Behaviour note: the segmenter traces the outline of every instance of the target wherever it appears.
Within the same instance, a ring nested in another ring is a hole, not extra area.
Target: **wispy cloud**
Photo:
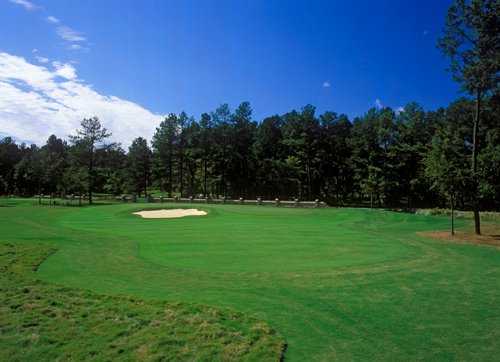
[[[328,81],[324,81],[322,85],[324,89],[325,88],[329,88],[331,87],[331,83]]]
[[[70,50],[88,50],[88,48],[84,47],[79,44],[70,44],[67,48]]]
[[[37,10],[39,7],[32,2],[31,2],[27,0],[9,0],[11,3],[22,6],[23,7],[27,10],[30,11]]]
[[[49,61],[49,59],[45,57],[41,56],[37,56],[39,55],[35,56],[35,59],[40,63],[48,63]]]
[[[61,20],[54,16],[50,15],[45,18],[47,22],[56,26],[56,32],[60,38],[67,42],[72,43],[86,42],[88,40],[83,33],[75,30],[70,27],[66,25],[62,24]],[[34,3],[28,0],[7,0],[12,3],[24,7],[27,11],[32,11],[40,9],[40,7]],[[67,48],[70,50],[88,50],[88,48],[77,44],[70,44]]]
[[[59,24],[60,22],[61,21],[57,18],[53,16],[49,16],[45,19],[50,23],[55,24]]]
[[[400,113],[404,112],[404,107],[400,106],[396,108],[395,113],[397,115],[402,114]]]
[[[378,110],[379,108],[379,110],[384,108],[384,106],[381,101],[381,100],[377,98],[374,103],[374,105]]]
[[[127,147],[135,137],[141,136],[151,138],[162,116],[155,114],[135,103],[113,96],[100,94],[84,81],[78,78],[77,72],[73,65],[67,63],[55,62],[39,65],[31,64],[22,57],[0,52],[0,128],[3,133],[22,140],[31,140],[38,143],[43,143],[51,133],[64,138],[79,127],[79,122],[85,117],[98,116],[106,128],[113,132],[112,140],[121,142]]]
[[[82,42],[86,41],[86,37],[81,33],[76,31],[69,27],[64,25],[62,26],[57,27],[56,31],[59,36],[64,40],[71,42]]]

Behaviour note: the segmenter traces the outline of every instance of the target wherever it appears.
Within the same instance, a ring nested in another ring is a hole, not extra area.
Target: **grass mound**
[[[177,304],[115,296],[105,296],[82,290],[54,285],[37,280],[34,273],[40,263],[55,250],[42,245],[19,245],[0,243],[0,361],[83,360],[198,360],[279,360],[284,346],[283,340],[264,323],[239,313],[186,304]]]

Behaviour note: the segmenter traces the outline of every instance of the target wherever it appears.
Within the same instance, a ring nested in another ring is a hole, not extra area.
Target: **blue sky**
[[[220,103],[229,103],[233,108],[243,101],[251,101],[255,119],[312,104],[321,112],[330,110],[354,116],[362,114],[376,103],[396,108],[415,100],[429,110],[444,106],[461,94],[446,70],[448,63],[436,46],[450,0],[395,1],[193,1],[124,1],[0,0],[0,51],[3,55],[0,69],[13,97],[20,98],[0,105],[10,110],[9,116],[0,117],[0,133],[14,133],[17,129],[5,126],[16,122],[25,125],[31,122],[31,131],[17,132],[19,138],[38,140],[50,130],[64,137],[76,123],[64,119],[94,111],[111,120],[109,126],[125,144],[129,135],[144,131],[148,137],[156,125],[155,116],[184,110],[194,116],[215,109]],[[35,110],[16,108],[31,90],[42,93],[40,99],[54,103]],[[49,91],[41,82],[33,85],[26,69],[31,64],[48,72],[45,76],[55,81]],[[68,97],[70,103],[53,115],[48,114],[56,105],[67,101],[56,98],[62,88],[66,92],[84,97],[86,92],[94,92],[91,99],[85,102]],[[113,114],[122,100],[131,110],[120,135],[120,118],[124,112]],[[19,75],[6,74],[13,64]],[[73,115],[66,109],[79,109]]]

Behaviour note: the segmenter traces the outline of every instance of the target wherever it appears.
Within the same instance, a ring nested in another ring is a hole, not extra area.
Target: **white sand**
[[[207,215],[206,211],[202,211],[197,209],[163,209],[159,210],[150,210],[135,212],[132,214],[141,216],[143,218],[151,218],[155,219],[162,218],[178,218],[188,216],[200,216]]]

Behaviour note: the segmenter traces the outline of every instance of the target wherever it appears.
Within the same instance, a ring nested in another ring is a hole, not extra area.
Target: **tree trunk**
[[[93,145],[91,145],[90,152],[89,161],[88,178],[89,176],[88,185],[88,203],[91,204],[92,204],[92,199],[93,179],[93,155],[94,157],[93,150]]]
[[[173,187],[173,182],[172,177],[173,179],[173,175],[172,168],[173,170],[172,163],[172,158],[170,155],[169,160],[169,193],[169,197],[172,197]]]
[[[184,158],[182,154],[179,158],[179,184],[180,182],[179,188],[180,196],[182,199],[183,193],[183,168]]]
[[[476,98],[476,103],[474,119],[473,130],[473,139],[472,160],[472,164],[473,192],[473,209],[474,217],[475,231],[476,235],[481,235],[480,226],[480,213],[479,215],[478,188],[477,165],[478,144],[477,136],[480,118],[481,96],[481,92],[477,89]]]
[[[452,196],[450,196],[451,212],[451,235],[453,236],[455,235],[454,226],[454,197]]]
[[[407,210],[409,211],[411,208],[411,196],[412,194],[411,187],[412,186],[408,185],[407,203]]]
[[[207,197],[207,165],[207,161],[205,158],[203,161],[203,171],[204,181],[203,192],[205,197]]]
[[[196,165],[195,163],[193,167],[193,164],[190,169],[190,184],[189,188],[190,188],[188,197],[189,196],[192,197],[194,197],[194,185],[196,174]]]
[[[311,193],[312,195],[311,188],[311,178],[310,163],[309,158],[306,163],[307,184],[308,199],[309,201],[312,200]]]

